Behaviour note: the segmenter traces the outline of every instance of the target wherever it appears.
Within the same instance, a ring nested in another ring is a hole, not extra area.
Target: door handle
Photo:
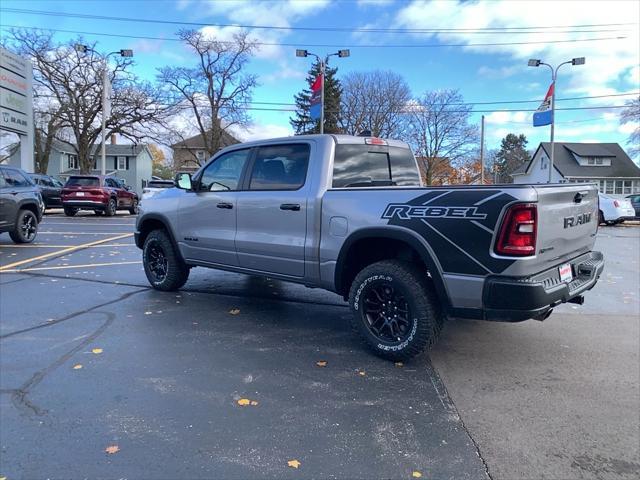
[[[299,204],[281,204],[280,207],[281,210],[287,210],[296,211],[300,211],[301,208]]]
[[[217,208],[226,209],[231,209],[233,208],[233,204],[224,202],[222,202],[217,204]]]

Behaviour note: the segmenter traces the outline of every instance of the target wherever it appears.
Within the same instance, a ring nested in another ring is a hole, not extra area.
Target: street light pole
[[[109,104],[110,96],[110,85],[108,77],[108,57],[112,55],[118,54],[122,57],[133,58],[133,50],[129,49],[121,49],[121,50],[108,53],[104,57],[104,63],[102,73],[102,98],[101,133],[101,175],[106,175],[106,120],[109,115],[110,117],[110,108]],[[92,48],[86,45],[76,44],[74,47],[77,52],[84,53],[88,51],[98,53]]]
[[[296,57],[303,57],[312,56],[316,58],[319,63],[321,79],[321,105],[319,134],[324,134],[325,102],[325,77],[326,65],[330,56],[337,56],[341,58],[350,57],[350,50],[346,49],[340,50],[336,53],[328,54],[323,59],[316,54],[304,49],[296,49]]]
[[[552,177],[553,173],[555,148],[554,144],[555,116],[555,107],[556,85],[558,71],[561,66],[566,64],[579,65],[585,65],[585,57],[578,57],[572,59],[572,60],[560,63],[555,69],[550,65],[538,59],[530,59],[527,66],[537,67],[541,65],[549,67],[552,77],[551,113],[550,138],[550,147],[551,151],[549,157],[549,171],[547,183],[552,183]]]

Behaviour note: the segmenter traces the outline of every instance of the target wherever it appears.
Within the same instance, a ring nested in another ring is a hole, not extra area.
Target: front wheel
[[[31,243],[36,238],[38,230],[38,221],[36,216],[31,210],[21,210],[18,215],[16,222],[15,229],[9,233],[12,240],[16,243]]]
[[[378,356],[393,361],[402,361],[410,359],[431,347],[437,339],[444,322],[444,317],[431,281],[425,271],[404,262],[393,260],[384,260],[365,267],[355,278],[350,289],[349,301],[353,313],[352,326],[369,348]]]
[[[131,208],[129,209],[129,213],[132,215],[137,215],[138,213],[138,200],[136,199],[134,199]]]
[[[147,237],[144,243],[143,250],[143,262],[145,273],[150,284],[157,290],[168,291],[176,290],[182,287],[188,279],[189,273],[189,268],[181,259],[166,231],[162,230],[153,230]]]

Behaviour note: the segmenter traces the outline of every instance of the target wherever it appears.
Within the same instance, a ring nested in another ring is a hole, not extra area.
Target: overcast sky
[[[487,147],[494,149],[508,132],[527,134],[530,148],[549,138],[549,127],[531,127],[531,111],[497,112],[501,110],[535,109],[550,85],[550,69],[527,67],[527,60],[533,56],[554,65],[577,56],[586,56],[586,66],[562,66],[557,86],[557,98],[607,96],[600,98],[558,101],[558,108],[610,106],[621,105],[633,96],[618,95],[640,91],[640,42],[639,37],[640,1],[465,1],[304,1],[168,0],[108,1],[86,0],[1,0],[0,20],[3,30],[13,25],[58,30],[55,37],[62,42],[81,34],[88,40],[98,41],[98,48],[103,51],[133,48],[136,61],[135,72],[142,78],[154,80],[157,68],[166,65],[188,65],[193,62],[174,34],[182,25],[63,16],[77,14],[212,24],[207,31],[226,38],[238,28],[225,25],[245,25],[262,45],[248,68],[259,77],[260,86],[255,90],[253,106],[264,110],[250,110],[255,125],[242,135],[243,139],[291,135],[288,119],[293,113],[267,109],[290,109],[294,94],[301,90],[312,58],[295,58],[295,48],[306,48],[320,55],[349,47],[352,57],[332,60],[340,75],[350,71],[392,70],[403,75],[416,96],[430,89],[459,88],[466,102],[475,103],[475,111],[486,110]],[[618,142],[625,147],[631,126],[619,126],[617,109],[557,110],[556,137],[557,141]],[[41,14],[9,11],[13,9],[36,10]],[[536,100],[530,103],[485,103]],[[479,123],[480,111],[472,118]],[[41,12],[56,12],[55,17]]]

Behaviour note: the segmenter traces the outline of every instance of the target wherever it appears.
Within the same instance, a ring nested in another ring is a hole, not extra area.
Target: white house
[[[555,142],[554,147],[554,168],[551,181],[561,183],[567,182],[574,183],[597,183],[600,192],[619,196],[624,196],[634,193],[640,193],[640,169],[617,143],[573,143]],[[511,175],[515,183],[546,183],[549,175],[549,162],[550,142],[543,142],[538,147],[531,160],[514,171]]]

